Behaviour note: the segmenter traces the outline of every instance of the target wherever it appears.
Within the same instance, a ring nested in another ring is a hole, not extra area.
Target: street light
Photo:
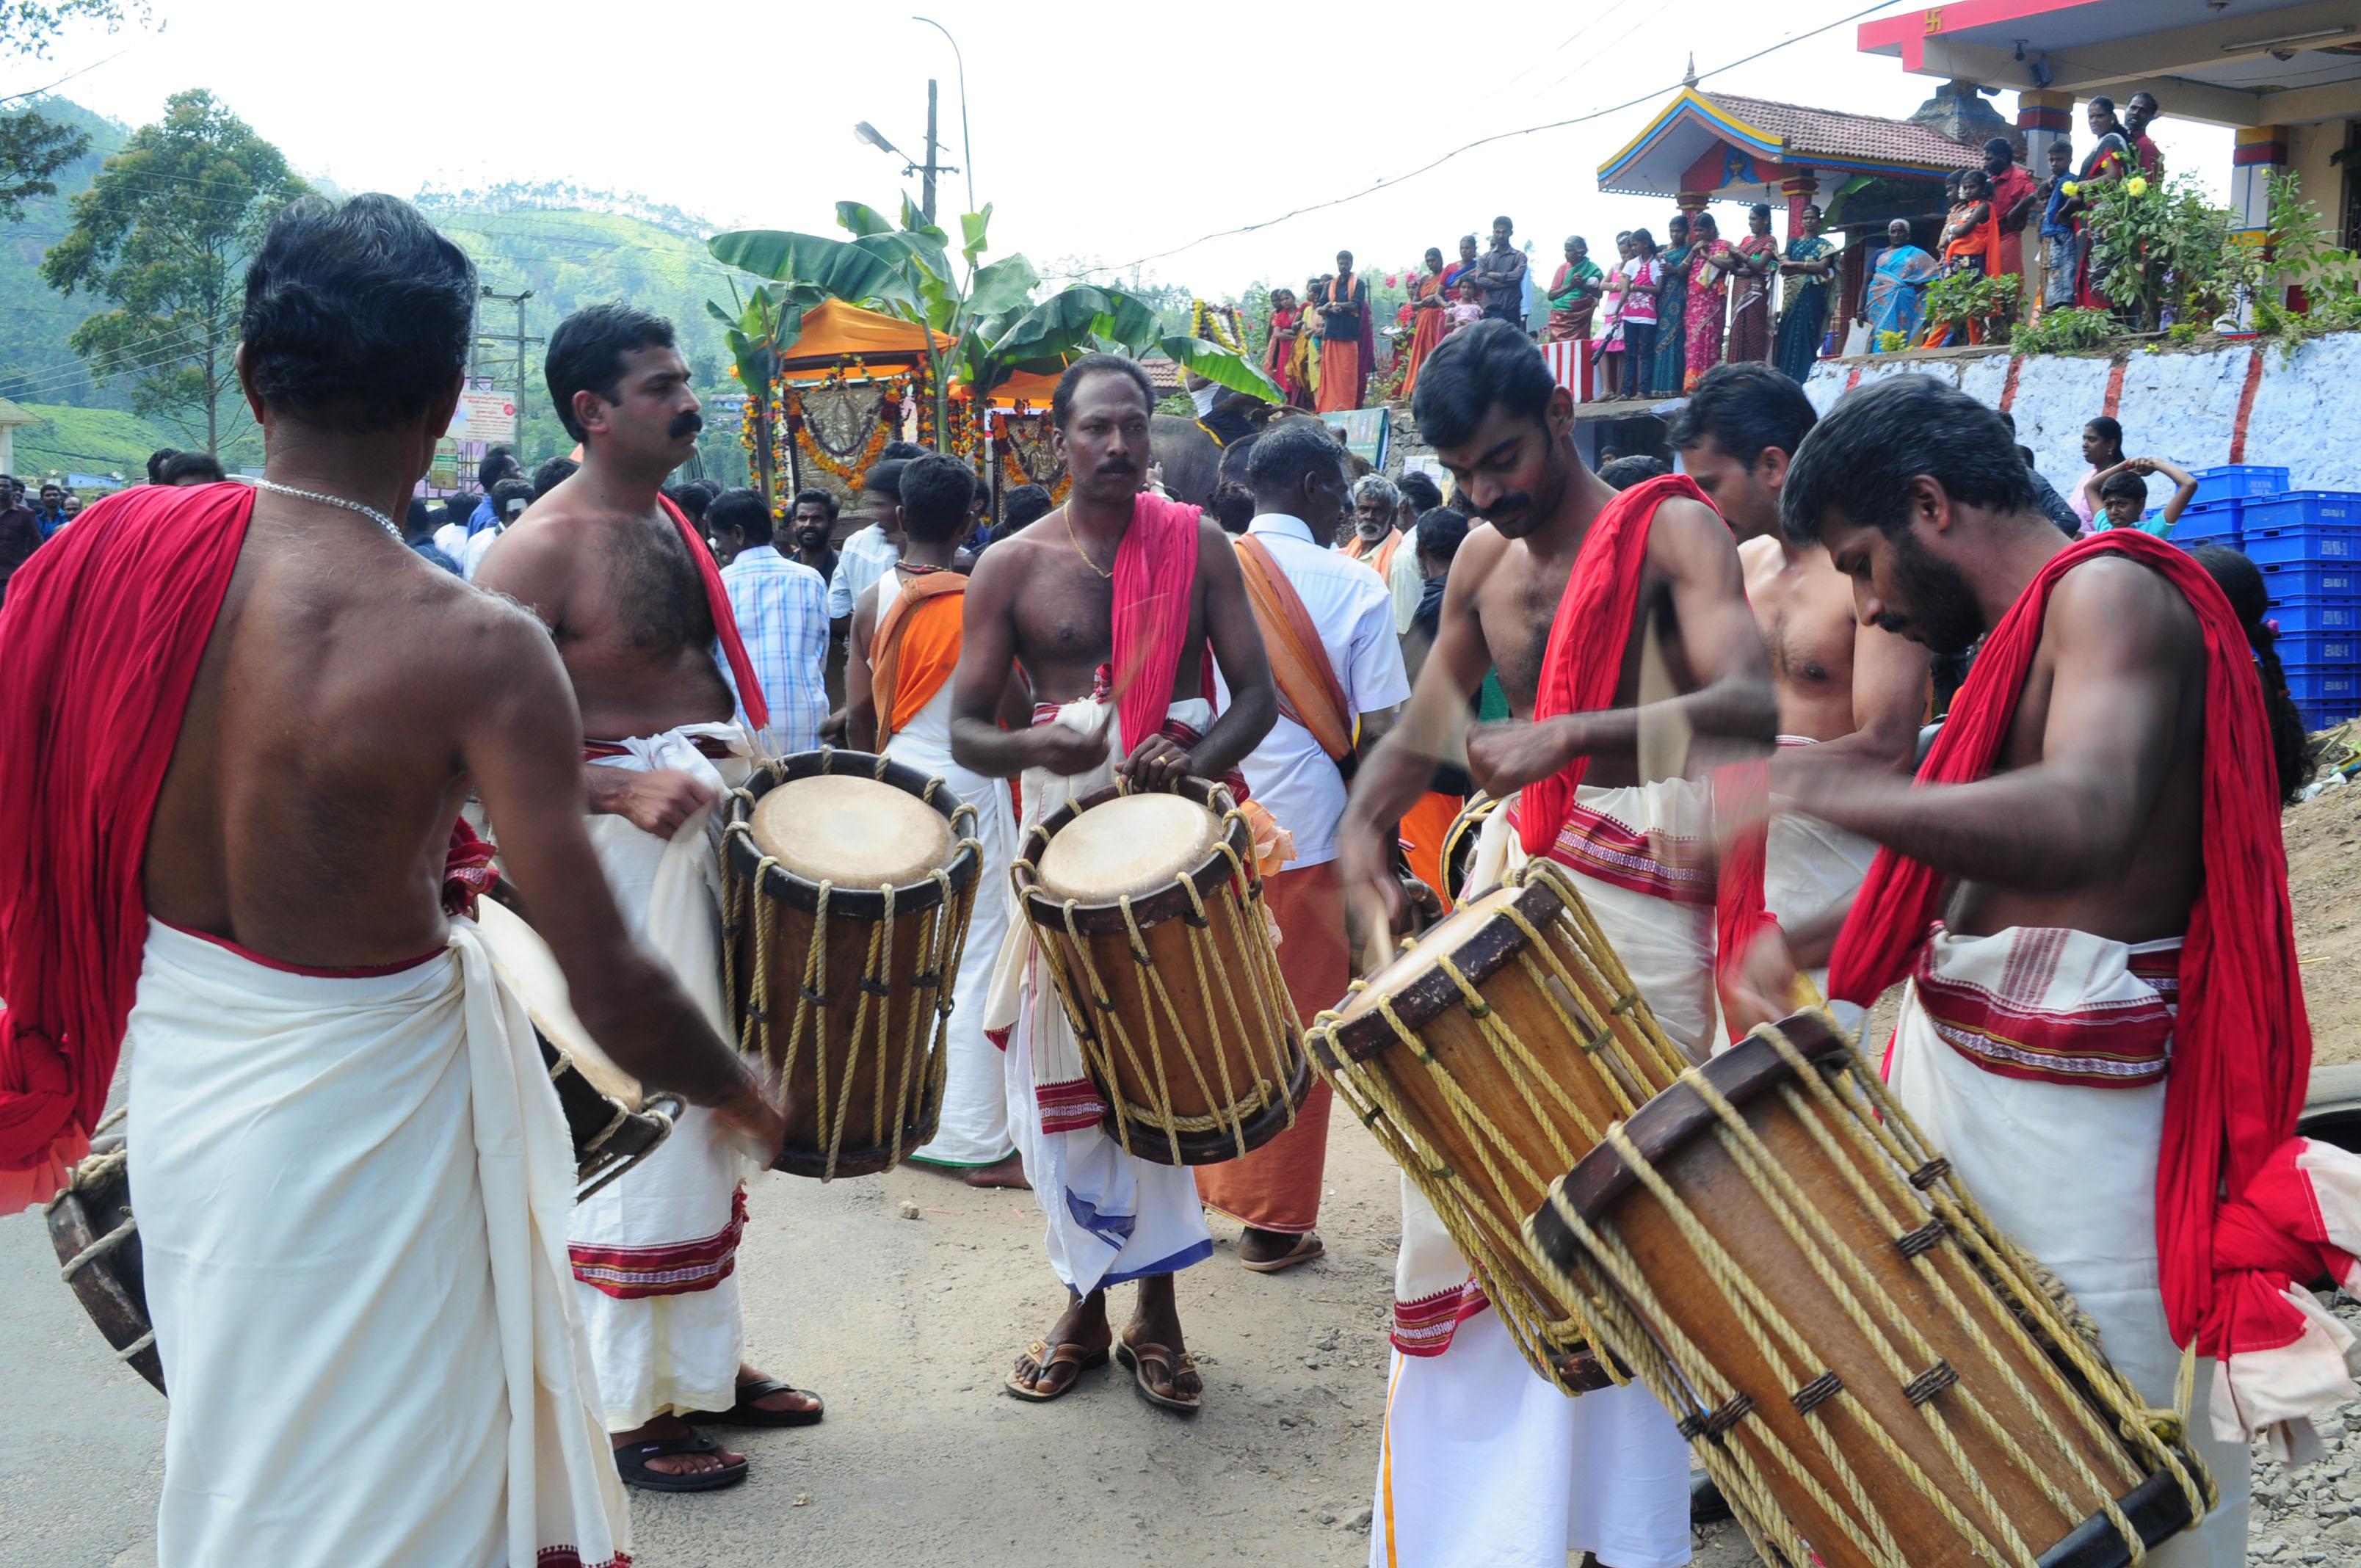
[[[857,122],[853,129],[856,140],[874,147],[908,161],[907,158],[868,122],[864,121]]]
[[[972,174],[972,155],[964,84],[963,57],[955,38],[943,25],[930,18],[914,16],[913,19],[932,27],[943,34],[954,50],[956,72],[960,87],[962,130],[962,152],[968,200],[968,210],[972,213],[976,208]]]

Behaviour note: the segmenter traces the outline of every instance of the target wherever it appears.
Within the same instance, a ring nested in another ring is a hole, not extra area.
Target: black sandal
[[[792,1428],[816,1425],[824,1418],[825,1407],[818,1395],[796,1388],[782,1379],[769,1378],[737,1385],[737,1401],[729,1410],[718,1412],[698,1412],[689,1419],[710,1423],[758,1428]],[[809,1410],[763,1409],[756,1401],[781,1393],[803,1393],[818,1402]]]
[[[614,1457],[620,1477],[627,1486],[657,1492],[689,1493],[717,1490],[742,1482],[750,1471],[744,1457],[716,1469],[676,1475],[648,1469],[648,1460],[715,1453],[721,1446],[708,1434],[693,1431],[687,1436],[628,1444],[614,1450]]]

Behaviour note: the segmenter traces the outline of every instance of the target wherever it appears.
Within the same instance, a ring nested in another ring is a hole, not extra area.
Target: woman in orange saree
[[[1424,256],[1425,273],[1412,281],[1410,303],[1415,324],[1408,347],[1408,365],[1400,396],[1406,400],[1413,396],[1421,367],[1433,348],[1442,341],[1447,323],[1444,308],[1448,302],[1444,289],[1444,266],[1440,247],[1429,247]]]

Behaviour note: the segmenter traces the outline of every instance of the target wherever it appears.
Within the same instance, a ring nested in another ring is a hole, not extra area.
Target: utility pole
[[[535,295],[530,288],[512,294],[499,293],[487,285],[480,288],[481,298],[486,301],[515,304],[517,314],[515,332],[509,341],[513,346],[516,376],[514,400],[517,411],[519,433],[521,437],[526,387],[526,352],[529,345],[539,345],[546,340],[538,336],[528,336],[525,331],[525,303]],[[478,343],[490,344],[503,341],[496,337],[481,336]]]
[[[936,212],[936,182],[938,171],[938,82],[930,78],[928,83],[928,105],[926,137],[926,161],[923,167],[922,210],[928,225],[934,224]]]

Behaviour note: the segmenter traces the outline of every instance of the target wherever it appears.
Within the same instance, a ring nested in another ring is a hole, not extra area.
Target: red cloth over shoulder
[[[758,730],[768,726],[767,704],[736,623],[733,608],[708,543],[685,513],[667,498],[659,496],[660,504],[680,532],[699,574],[719,641],[730,665],[741,703],[751,727]]]
[[[42,547],[13,578],[0,619],[0,1213],[51,1195],[30,1190],[82,1153],[104,1102],[140,970],[148,925],[141,875],[148,828],[195,675],[242,545],[256,491],[237,482],[187,488],[142,487],[97,502]]]
[[[1127,751],[1162,729],[1186,637],[1198,562],[1200,509],[1142,491],[1135,498],[1133,516],[1118,548],[1114,568],[1111,636],[1121,743]],[[1202,696],[1213,701],[1210,647],[1201,674]]]
[[[2290,1273],[2307,1279],[2304,1246],[2262,1247],[2254,1236],[2312,1228],[2315,1216],[2268,1213],[2267,1167],[2294,1168],[2289,1144],[2306,1091],[2312,1047],[2295,951],[2275,763],[2259,679],[2241,623],[2209,575],[2184,552],[2133,529],[2090,535],[2060,551],[2035,577],[1988,636],[1918,778],[1922,787],[1985,778],[1999,755],[2040,642],[2050,593],[2068,573],[2102,554],[2124,554],[2163,576],[2196,612],[2206,656],[2202,779],[2202,890],[2192,908],[2180,962],[2180,992],[2158,1177],[2157,1232],[2165,1302],[2174,1340],[2211,1357],[2278,1348],[2302,1335],[2305,1318],[2286,1298]],[[1934,869],[1882,850],[1871,866],[1832,955],[1830,993],[1866,1005],[1907,972],[1936,914],[1946,879]]]

